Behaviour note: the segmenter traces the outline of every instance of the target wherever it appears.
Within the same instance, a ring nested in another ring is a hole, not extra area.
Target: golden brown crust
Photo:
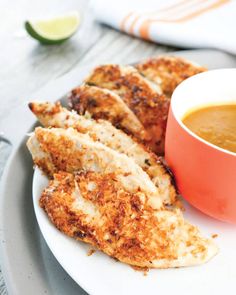
[[[49,107],[52,105],[49,103],[40,103],[30,102],[28,105],[30,110],[35,114],[41,114],[41,116],[46,116],[50,117],[60,112],[61,110],[61,106],[60,102],[56,102],[53,106],[53,108]],[[51,127],[53,127],[52,125]]]
[[[69,106],[79,114],[83,115],[87,112],[95,119],[102,119],[110,121],[116,128],[121,129],[127,133],[141,139],[145,139],[146,135],[145,129],[141,123],[135,115],[117,94],[111,91],[94,86],[83,85],[72,90],[71,94],[69,98]]]
[[[72,127],[79,132],[89,134],[90,137],[121,153],[125,154],[134,160],[136,164],[143,168],[145,172],[149,175],[151,179],[159,189],[164,204],[173,205],[177,200],[177,193],[173,181],[173,177],[170,171],[167,171],[166,167],[163,164],[161,159],[156,156],[148,147],[143,145],[130,136],[112,126],[109,122],[101,120],[95,121],[91,119],[87,119],[83,116],[81,116],[64,108],[58,103],[55,104],[43,102],[31,102],[31,108],[33,112],[38,118],[41,123],[46,127],[54,126],[60,128],[67,128]],[[40,163],[40,167],[44,164]],[[47,167],[43,169],[46,170]]]
[[[146,77],[150,80],[158,84],[161,88],[163,92],[167,97],[171,97],[174,90],[181,82],[187,78],[199,73],[206,71],[206,68],[199,66],[179,57],[169,56],[160,56],[160,57],[148,59],[148,60],[142,63],[136,65],[136,67],[140,73]]]
[[[169,106],[169,100],[163,95],[149,82],[143,77],[132,67],[123,67],[116,65],[104,65],[96,68],[90,76],[86,79],[86,83],[92,84],[104,88],[106,88],[115,92],[121,97],[130,109],[131,109],[141,122],[146,130],[149,136],[150,137],[144,142],[149,145],[152,150],[161,155],[164,153],[164,143],[166,124]]]
[[[83,172],[73,175],[65,172],[59,172],[44,191],[40,199],[40,205],[47,213],[52,222],[56,225],[57,228],[69,236],[88,243],[109,255],[123,262],[136,266],[154,268],[156,267],[161,268],[181,266],[201,263],[208,259],[208,246],[211,244],[210,240],[204,239],[199,233],[197,228],[184,221],[180,212],[175,212],[164,210],[155,211],[148,203],[145,195],[141,193],[129,193],[123,188],[117,180],[115,175],[111,173],[105,173]]]
[[[101,143],[95,142],[86,134],[81,134],[72,128],[66,129],[55,128],[45,129],[38,127],[28,141],[27,145],[32,155],[34,162],[41,169],[48,168],[44,172],[49,172],[49,176],[52,176],[56,172],[61,171],[72,172],[84,170],[89,170],[103,173],[103,171],[115,173],[117,178],[127,190],[131,192],[142,191],[149,197],[150,203],[153,207],[158,208],[163,207],[163,201],[161,197],[161,192],[155,185],[141,167],[136,164],[132,159],[107,147]]]

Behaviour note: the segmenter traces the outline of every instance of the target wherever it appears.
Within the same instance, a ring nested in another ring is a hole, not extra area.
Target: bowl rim
[[[236,157],[236,153],[222,148],[209,142],[197,135],[192,131],[183,123],[181,118],[177,116],[176,115],[173,106],[173,101],[177,99],[179,99],[179,93],[178,93],[185,85],[190,83],[194,80],[198,79],[203,76],[207,75],[211,75],[212,73],[219,72],[234,72],[235,76],[236,74],[236,68],[222,68],[224,69],[219,69],[211,70],[197,74],[188,78],[179,84],[175,89],[171,97],[171,103],[170,108],[175,119],[182,129],[197,140],[213,149],[217,151],[231,156]],[[221,103],[212,104],[212,103],[206,104],[202,106],[219,105],[221,105]],[[235,103],[236,105],[236,100]]]

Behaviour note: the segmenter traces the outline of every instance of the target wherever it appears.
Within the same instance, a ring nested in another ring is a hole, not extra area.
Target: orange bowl
[[[175,177],[177,186],[181,195],[194,206],[203,212],[219,220],[236,223],[236,154],[213,145],[197,136],[186,127],[182,122],[182,118],[189,110],[206,105],[225,103],[236,103],[236,69],[222,69],[201,73],[186,80],[177,87],[172,96],[167,125],[165,149],[165,158]]]

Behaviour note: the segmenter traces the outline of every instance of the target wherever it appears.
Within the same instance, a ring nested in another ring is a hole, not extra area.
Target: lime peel
[[[26,21],[25,26],[26,30],[30,36],[44,44],[58,44],[63,42],[70,38],[77,30],[80,24],[80,17],[78,12],[73,12],[62,16],[51,19],[34,21]]]

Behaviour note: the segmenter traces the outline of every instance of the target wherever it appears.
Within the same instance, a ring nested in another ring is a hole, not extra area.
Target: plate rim
[[[17,286],[15,285],[13,276],[10,270],[12,267],[9,262],[9,258],[7,254],[8,250],[7,249],[7,242],[1,242],[5,241],[4,223],[5,223],[3,214],[0,214],[0,225],[1,223],[0,235],[1,241],[0,245],[1,267],[2,272],[7,289],[9,294],[18,294],[19,290],[17,290]],[[24,135],[14,147],[5,167],[1,180],[0,187],[0,213],[3,207],[4,201],[4,197],[6,190],[7,183],[14,165],[14,160],[18,153],[21,146],[24,144],[25,140]],[[50,82],[50,83],[43,87],[38,91],[37,91],[31,96],[34,97],[40,96],[40,94],[48,91],[52,85],[56,85],[59,84],[59,81],[64,79],[72,74],[72,72],[79,72],[82,68],[76,68],[64,76],[63,76]],[[159,53],[162,55],[179,54],[179,55],[183,54],[187,52],[213,52],[222,53],[221,51],[213,50],[198,49],[196,50],[187,50],[181,51]],[[32,128],[36,121],[37,120],[30,120],[29,121],[27,117],[27,126],[22,133],[23,134],[28,130]],[[52,99],[46,99],[52,101],[56,101],[52,94]],[[85,66],[87,72],[91,67]],[[79,84],[79,76],[77,80]],[[225,53],[226,56],[230,54]],[[57,96],[61,98],[61,95]]]

